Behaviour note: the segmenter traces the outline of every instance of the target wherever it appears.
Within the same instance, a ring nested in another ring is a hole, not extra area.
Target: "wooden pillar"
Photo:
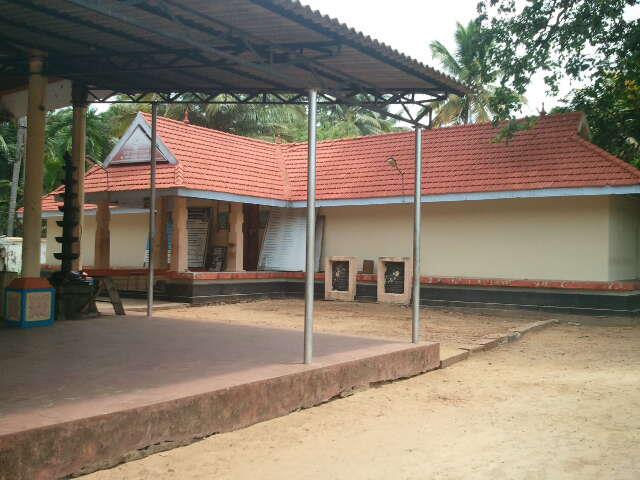
[[[84,222],[84,202],[85,198],[84,189],[86,146],[86,133],[87,93],[84,87],[74,84],[72,88],[73,112],[72,137],[72,163],[75,168],[74,179],[76,186],[77,197],[73,204],[77,212],[78,224],[74,229],[73,236],[79,239],[73,246],[73,252],[80,256],[76,259],[72,260],[72,271],[80,271],[83,267],[82,250],[81,246]]]
[[[188,215],[187,206],[187,199],[183,197],[173,197],[172,218],[172,252],[171,257],[170,270],[176,272],[183,272],[188,270],[188,242],[187,219]]]
[[[22,261],[22,277],[40,277],[40,249],[42,228],[41,201],[43,185],[45,135],[45,102],[47,79],[42,75],[44,59],[40,56],[32,56],[29,60],[29,67],[30,71],[28,93],[27,132],[25,174],[23,228]]]
[[[167,247],[167,215],[165,198],[159,197],[157,201],[156,214],[156,222],[157,230],[154,245],[154,258],[155,268],[160,269],[167,269],[168,256]]]
[[[243,226],[244,222],[243,205],[240,203],[232,203],[230,208],[229,221],[228,253],[227,266],[227,270],[238,272],[244,271],[244,239]]]
[[[97,202],[96,223],[96,227],[94,251],[94,268],[99,269],[106,269],[110,268],[110,215],[109,202],[105,200],[101,200]]]

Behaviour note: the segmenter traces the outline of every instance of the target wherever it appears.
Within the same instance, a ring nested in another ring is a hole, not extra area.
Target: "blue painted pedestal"
[[[23,282],[27,279],[17,279],[5,289],[4,316],[7,326],[21,328],[27,328],[51,325],[55,319],[55,289],[50,287],[45,286],[42,282]]]

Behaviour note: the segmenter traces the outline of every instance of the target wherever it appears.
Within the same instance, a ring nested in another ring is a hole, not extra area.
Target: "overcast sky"
[[[476,6],[479,0],[391,0],[392,9],[389,0],[301,0],[301,3],[337,19],[362,32],[432,67],[440,69],[440,65],[431,58],[429,43],[437,39],[451,51],[455,50],[454,34],[457,22],[465,24],[477,16]],[[559,99],[546,95],[542,75],[539,75],[532,83],[526,95],[528,103],[523,110],[523,114],[535,114],[540,110],[543,102],[547,111],[558,104]],[[571,90],[570,82],[566,81],[561,84],[560,98]]]

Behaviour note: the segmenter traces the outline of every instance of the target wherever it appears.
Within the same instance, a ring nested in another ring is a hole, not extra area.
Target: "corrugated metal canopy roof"
[[[130,2],[114,0],[0,0],[0,92],[15,87],[15,79],[27,73],[26,50],[36,49],[47,53],[46,72],[49,76],[78,81],[95,90],[109,90],[121,93],[162,92],[246,93],[251,94],[278,93],[304,93],[309,88],[318,88],[331,95],[347,99],[366,92],[375,96],[385,96],[387,103],[403,103],[401,95],[424,94],[432,99],[466,92],[465,87],[457,81],[362,34],[337,21],[290,0],[154,0]]]

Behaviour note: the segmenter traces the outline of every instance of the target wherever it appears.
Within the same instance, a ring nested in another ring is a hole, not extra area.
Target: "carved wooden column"
[[[187,223],[188,215],[186,198],[182,197],[173,197],[172,218],[172,252],[171,257],[170,270],[176,272],[183,272],[188,270],[188,238]]]
[[[42,217],[41,200],[43,189],[45,136],[45,99],[47,79],[42,73],[44,61],[42,57],[34,56],[29,59],[30,74],[29,78],[25,174],[23,228],[22,263],[22,277],[33,278],[40,278],[40,256],[42,229]]]
[[[232,203],[230,209],[229,224],[227,270],[238,272],[244,271],[244,235],[243,228],[244,220],[243,205],[240,203]]]
[[[94,248],[94,267],[97,269],[110,269],[110,211],[108,201],[102,200],[97,202],[96,223],[96,228]]]

